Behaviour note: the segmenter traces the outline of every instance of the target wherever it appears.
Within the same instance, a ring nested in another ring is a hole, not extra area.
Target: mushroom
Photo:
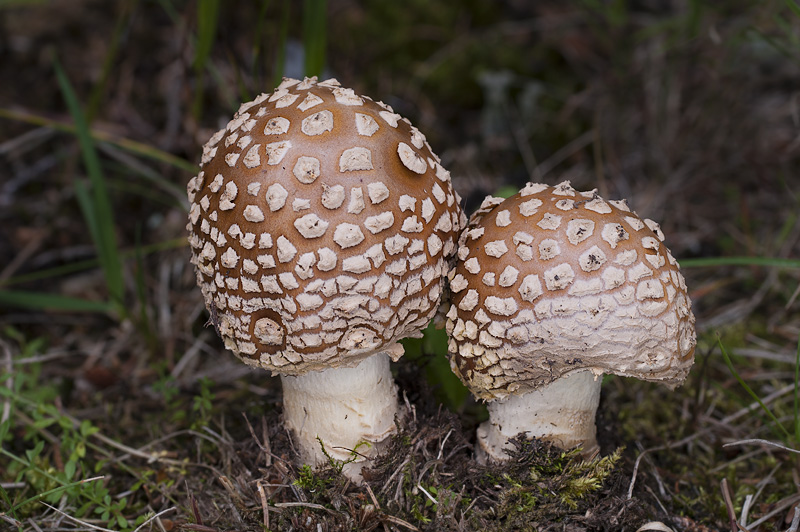
[[[418,336],[437,310],[455,249],[457,236],[466,221],[448,174],[422,134],[388,106],[341,86],[336,80],[286,79],[272,92],[242,105],[231,121],[204,145],[200,172],[187,186],[191,206],[187,228],[198,284],[223,345],[246,363],[281,375],[285,425],[293,433],[302,463],[327,464],[328,456],[350,462],[344,471],[356,480],[377,445],[393,433],[399,408],[389,362],[402,356],[401,338]]]
[[[496,461],[506,459],[510,439],[520,433],[552,442],[565,449],[581,446],[585,456],[597,450],[595,416],[600,396],[601,374],[608,373],[662,383],[672,388],[682,383],[692,366],[696,339],[691,305],[679,266],[663,242],[664,236],[658,224],[632,213],[624,201],[605,201],[594,192],[576,192],[567,180],[554,187],[530,183],[509,199],[487,197],[460,237],[456,265],[449,274],[452,305],[446,315],[451,368],[478,398],[488,402],[489,419],[478,428],[478,455]]]

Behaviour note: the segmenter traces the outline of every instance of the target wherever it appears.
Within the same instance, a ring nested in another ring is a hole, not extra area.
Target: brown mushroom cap
[[[421,133],[388,106],[340,87],[337,81],[306,80],[285,79],[275,91],[242,105],[232,120],[205,144],[199,174],[188,184],[190,242],[199,285],[226,347],[247,363],[292,376],[337,365],[351,366],[385,347],[396,360],[403,352],[395,345],[399,339],[419,333],[437,309],[457,236],[466,221],[447,173]]]
[[[510,199],[487,198],[460,237],[457,265],[449,273],[452,305],[447,315],[447,329],[451,336],[449,350],[453,369],[478,398],[490,400],[531,391],[579,369],[628,376],[675,386],[684,380],[692,364],[695,345],[694,317],[678,263],[663,244],[664,237],[657,223],[639,218],[623,201],[605,201],[594,192],[576,192],[567,181],[554,187],[531,183]]]

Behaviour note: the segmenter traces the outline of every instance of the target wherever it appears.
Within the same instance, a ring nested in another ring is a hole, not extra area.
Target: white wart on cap
[[[683,382],[692,364],[695,345],[694,318],[680,267],[663,243],[664,237],[657,223],[639,218],[623,201],[605,201],[594,192],[577,192],[566,181],[554,187],[531,183],[510,199],[487,198],[460,237],[457,266],[449,273],[452,304],[447,315],[451,367],[477,397],[490,401],[533,392],[567,375],[584,371],[596,376],[607,373],[660,382],[672,388]],[[590,414],[592,426],[589,444],[594,445],[594,413]]]
[[[297,375],[339,364],[352,366],[376,350],[418,333],[436,311],[459,229],[466,222],[449,177],[422,134],[386,105],[339,86],[335,80],[319,82],[314,78],[301,81],[287,79],[271,94],[264,94],[242,106],[224,130],[218,131],[204,147],[200,174],[189,182],[190,220],[188,227],[194,263],[207,307],[215,312],[225,346],[247,363],[288,375]]]

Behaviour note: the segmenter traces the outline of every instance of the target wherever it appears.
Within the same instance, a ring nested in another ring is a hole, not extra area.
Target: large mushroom
[[[421,133],[388,106],[340,86],[337,81],[285,79],[275,91],[242,105],[231,121],[204,145],[200,173],[188,183],[190,244],[198,282],[213,322],[226,347],[247,364],[280,373],[283,388],[284,418],[303,463],[320,465],[330,457],[350,461],[344,471],[356,480],[375,447],[393,432],[399,408],[389,362],[402,356],[401,338],[417,336],[437,311],[459,232],[467,222],[447,173]]]
[[[452,368],[475,395],[488,403],[490,419],[478,428],[478,451],[497,461],[506,459],[509,439],[522,432],[567,448],[581,446],[587,456],[597,448],[595,418],[600,395],[601,374],[608,373],[662,383],[672,388],[682,383],[691,368],[696,341],[693,315],[680,267],[663,243],[664,237],[658,225],[631,212],[624,201],[605,201],[594,192],[576,192],[567,181],[554,187],[531,183],[509,199],[487,197],[460,237],[457,264],[449,275],[453,301],[447,315],[447,330],[451,336],[449,351]]]

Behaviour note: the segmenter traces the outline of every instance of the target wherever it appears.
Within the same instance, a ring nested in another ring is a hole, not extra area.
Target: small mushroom
[[[587,456],[597,449],[595,415],[600,395],[601,374],[608,373],[662,383],[672,388],[682,383],[692,366],[696,339],[691,305],[678,264],[663,243],[664,237],[657,223],[639,217],[622,201],[605,201],[594,192],[577,192],[566,181],[554,187],[531,183],[509,199],[487,197],[460,237],[457,263],[449,275],[452,304],[447,314],[446,328],[450,336],[449,353],[452,368],[477,397],[488,402],[490,419],[478,428],[479,453],[495,461],[507,458],[508,440],[520,433],[552,441],[564,449],[581,446]]]
[[[447,172],[418,130],[386,105],[358,95],[334,81],[301,80],[285,79],[275,91],[242,105],[231,121],[204,145],[200,172],[187,186],[191,208],[187,227],[198,283],[224,346],[247,364],[280,373],[284,392],[284,419],[304,464],[326,464],[328,456],[349,461],[355,449],[358,459],[344,469],[355,480],[367,459],[394,430],[399,407],[389,363],[404,354],[399,339],[418,335],[437,311],[459,231],[467,223]]]

